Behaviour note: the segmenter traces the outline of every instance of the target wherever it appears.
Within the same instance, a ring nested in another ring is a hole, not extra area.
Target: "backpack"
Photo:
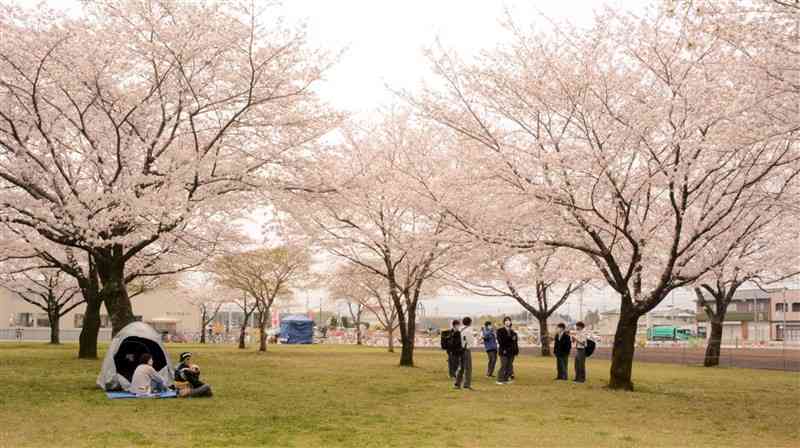
[[[451,330],[445,330],[440,332],[440,345],[442,350],[448,350],[449,342],[449,341]]]
[[[595,341],[591,339],[587,339],[586,344],[585,351],[585,355],[586,357],[590,357],[593,353],[595,351],[596,345]]]
[[[463,350],[461,334],[459,330],[451,330],[449,335],[448,342],[448,351],[459,352]]]

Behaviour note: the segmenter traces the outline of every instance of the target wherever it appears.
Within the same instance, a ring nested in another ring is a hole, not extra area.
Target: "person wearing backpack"
[[[471,349],[474,345],[474,335],[473,330],[470,325],[472,321],[470,317],[464,317],[462,321],[463,325],[460,330],[460,347],[459,366],[457,370],[454,387],[457,389],[462,388],[471,390],[472,364]]]
[[[483,328],[481,330],[481,336],[488,359],[487,372],[486,377],[493,377],[497,359],[497,342],[494,328],[491,321],[486,321]]]
[[[443,331],[441,337],[441,343],[442,349],[446,350],[448,358],[448,369],[450,379],[455,379],[460,360],[461,345],[460,324],[460,320],[453,320],[451,324],[451,329]]]
[[[554,341],[554,352],[557,364],[557,375],[556,380],[568,380],[568,360],[571,349],[571,339],[569,335],[566,331],[566,327],[564,323],[558,323],[558,333],[557,331]]]
[[[575,372],[575,377],[574,381],[578,383],[584,383],[586,380],[586,373],[585,362],[587,355],[587,346],[589,342],[588,334],[585,330],[584,322],[580,321],[576,323],[576,333],[573,339],[575,343],[576,352],[574,364]]]
[[[512,322],[510,317],[505,317],[503,321],[504,326],[497,331],[498,353],[500,357],[501,363],[500,371],[498,373],[497,384],[508,384],[512,382],[513,368],[513,364],[514,358],[519,354],[518,338],[517,334],[512,328]]]

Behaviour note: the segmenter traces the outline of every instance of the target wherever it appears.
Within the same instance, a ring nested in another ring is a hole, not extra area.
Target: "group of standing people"
[[[471,325],[473,320],[469,317],[465,317],[461,321],[453,319],[450,330],[443,332],[442,338],[442,346],[448,353],[448,366],[450,378],[454,380],[454,388],[472,389],[472,355],[471,350],[475,344],[475,333]],[[486,377],[494,377],[498,355],[500,359],[500,367],[497,378],[497,384],[508,384],[513,382],[514,378],[513,360],[519,354],[518,335],[513,329],[511,318],[507,317],[503,321],[503,327],[495,331],[493,324],[487,321],[481,329],[480,335],[489,358]]]
[[[514,383],[514,361],[519,353],[518,336],[509,317],[504,317],[502,327],[496,329],[491,321],[485,322],[479,333],[488,360],[486,377],[494,377],[498,356],[500,359],[500,367],[497,373],[496,384],[503,385]],[[449,375],[456,389],[472,389],[472,355],[471,350],[475,345],[475,333],[471,325],[473,320],[469,317],[465,317],[461,320],[453,320],[449,329],[442,332],[441,347],[447,352]],[[556,360],[557,380],[567,380],[568,360],[574,342],[575,348],[575,382],[582,383],[586,381],[585,361],[587,357],[587,345],[591,344],[583,322],[577,322],[575,335],[570,334],[562,322],[557,325],[558,330],[554,339],[554,352]]]

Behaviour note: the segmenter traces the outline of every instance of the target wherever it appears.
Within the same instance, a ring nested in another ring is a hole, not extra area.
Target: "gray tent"
[[[109,391],[114,390],[128,390],[133,373],[138,364],[139,357],[144,353],[148,353],[152,356],[154,368],[165,381],[168,386],[173,384],[174,372],[169,356],[161,341],[161,335],[149,325],[142,322],[134,322],[127,325],[118,332],[111,342],[103,362],[100,374],[97,379],[97,384],[101,389]]]

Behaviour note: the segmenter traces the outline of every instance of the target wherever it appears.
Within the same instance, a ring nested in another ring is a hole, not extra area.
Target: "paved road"
[[[788,348],[785,352],[781,349],[745,349],[723,348],[720,359],[720,366],[762,369],[795,371],[800,373],[800,350]],[[704,357],[704,348],[680,348],[651,347],[647,348],[636,348],[634,361],[641,362],[672,363],[677,364],[702,365]],[[599,359],[611,359],[611,347],[598,347],[592,358]],[[521,353],[527,355],[538,355],[541,350],[537,347],[523,347]]]

